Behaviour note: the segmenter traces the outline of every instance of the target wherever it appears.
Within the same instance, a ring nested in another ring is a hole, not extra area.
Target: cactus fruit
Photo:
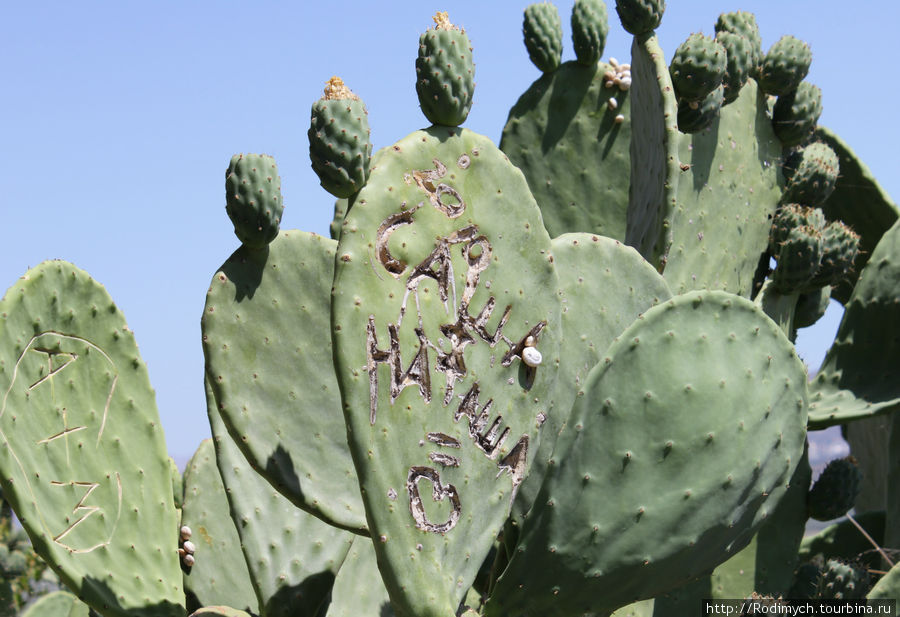
[[[715,39],[696,33],[691,35],[677,49],[670,65],[670,73],[676,96],[681,100],[699,101],[717,89],[722,82],[727,68],[727,54],[724,46]]]
[[[808,498],[808,505],[810,517],[817,520],[826,521],[840,517],[847,513],[853,506],[860,489],[862,474],[855,459],[850,456],[845,458],[832,460],[828,464],[811,489]]]
[[[826,562],[817,586],[817,598],[822,599],[849,600],[863,598],[868,590],[868,575],[865,570],[851,563],[846,563],[836,559],[831,559]]]
[[[724,99],[726,104],[736,100],[740,93],[741,89],[751,75],[754,59],[752,43],[744,36],[733,32],[723,31],[716,33],[716,39],[726,51],[726,68],[722,83],[724,87]]]
[[[616,0],[616,10],[624,29],[633,35],[638,36],[649,33],[659,26],[665,9],[665,0]]]
[[[828,224],[823,231],[823,255],[820,266],[811,282],[812,286],[830,286],[837,285],[845,279],[851,270],[859,250],[860,236],[841,222],[837,221]]]
[[[600,59],[604,50],[609,28],[606,6],[603,0],[577,0],[574,4],[571,18],[572,38],[577,61],[586,66],[594,66]]]
[[[562,51],[562,33],[561,22],[557,8],[549,2],[530,4],[525,10],[523,20],[523,34],[530,59],[538,69],[545,73],[555,71],[560,66]]]
[[[833,193],[840,171],[839,159],[833,149],[821,142],[815,142],[793,151],[787,156],[783,166],[786,183],[782,199],[784,203],[793,202],[800,203],[813,207],[820,207]]]
[[[820,209],[808,207],[800,204],[792,204],[788,203],[778,208],[775,213],[769,235],[769,252],[777,256],[781,247],[788,239],[793,230],[800,227],[810,227],[820,232],[824,230],[825,224],[825,218],[823,213]]]
[[[809,288],[811,282],[821,263],[824,252],[823,232],[811,225],[801,225],[790,230],[788,236],[780,243],[776,259],[778,263],[772,278],[773,289],[783,294],[798,293]]]
[[[720,85],[700,101],[679,100],[678,109],[678,129],[683,133],[696,133],[709,127],[718,116],[724,102],[724,85]]]
[[[819,88],[808,82],[802,82],[795,90],[778,97],[772,112],[772,120],[775,133],[785,146],[793,146],[800,145],[812,135],[822,111],[822,94]]]
[[[473,62],[471,44],[464,30],[452,24],[446,12],[438,12],[433,18],[435,25],[420,36],[418,56],[416,60],[416,90],[422,111],[428,120],[436,125],[459,126],[465,121],[471,108],[475,84],[474,79],[475,67]]]
[[[362,100],[350,90],[339,77],[334,76],[326,84],[324,96],[312,105],[310,127],[308,131],[309,151],[312,167],[318,176],[322,187],[337,198],[346,198],[358,191],[365,183],[368,177],[372,146],[368,121],[368,113]]]
[[[826,286],[818,289],[800,294],[797,301],[794,316],[794,328],[805,328],[811,326],[823,317],[830,303],[830,298],[831,286]]]
[[[234,231],[239,240],[250,249],[259,249],[268,245],[277,235],[284,208],[281,190],[281,181],[276,163],[272,157],[266,155],[241,154],[233,156],[226,171],[226,211],[234,226]]]
[[[765,93],[780,96],[786,95],[797,89],[803,79],[807,76],[812,59],[812,54],[808,45],[792,36],[786,35],[772,45],[765,57],[761,66],[759,84]]]
[[[720,14],[714,27],[718,39],[720,33],[728,32],[745,37],[750,44],[750,59],[748,68],[750,77],[757,77],[757,73],[762,61],[761,37],[755,17],[752,13],[741,11]],[[728,93],[726,93],[726,99],[730,101]],[[728,48],[723,39],[723,44]]]

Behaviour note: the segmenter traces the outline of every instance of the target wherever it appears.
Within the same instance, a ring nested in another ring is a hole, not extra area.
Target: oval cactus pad
[[[722,292],[691,292],[650,308],[615,340],[591,372],[554,449],[552,464],[523,528],[517,550],[492,593],[485,615],[570,615],[588,612],[604,614],[628,603],[658,595],[709,571],[745,545],[782,497],[804,450],[807,396],[805,368],[782,331],[748,300]]]
[[[28,271],[7,293],[0,303],[0,466],[3,491],[32,541],[36,551],[77,595],[106,616],[184,616],[185,610],[178,556],[178,529],[167,454],[154,396],[132,332],[104,288],[75,266],[62,261],[46,262]]]
[[[220,268],[212,279],[201,324],[208,375],[221,417],[252,466],[294,504],[336,526],[364,533],[365,519],[339,404],[339,394],[331,359],[330,318],[330,290],[337,242],[311,233],[284,229],[265,251],[240,247]]]
[[[346,217],[337,253],[332,308],[332,327],[336,366],[351,447],[382,575],[398,615],[453,615],[508,513],[510,504],[537,447],[539,429],[550,412],[549,399],[555,381],[560,327],[560,308],[549,238],[524,177],[488,139],[466,130],[435,127],[408,136],[387,150]]]

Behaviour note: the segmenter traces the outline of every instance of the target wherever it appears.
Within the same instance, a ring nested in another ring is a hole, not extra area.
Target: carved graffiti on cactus
[[[460,499],[456,488],[451,484],[443,485],[437,472],[433,468],[416,466],[410,468],[406,483],[410,505],[410,511],[415,522],[415,526],[420,530],[437,533],[445,533],[451,530],[458,522],[461,511]],[[451,507],[448,518],[445,522],[437,524],[428,520],[419,490],[419,482],[424,479],[429,480],[432,484],[432,499],[436,502],[449,498]]]
[[[509,367],[516,357],[521,357],[527,341],[538,340],[547,322],[539,322],[515,340],[503,334],[513,315],[512,305],[505,305],[494,326],[488,326],[498,308],[496,296],[489,294],[480,308],[471,306],[479,287],[490,289],[490,283],[482,283],[483,275],[496,257],[493,245],[477,224],[468,224],[436,238],[431,252],[414,265],[401,257],[399,247],[407,244],[395,243],[396,257],[388,247],[395,231],[415,225],[417,212],[430,205],[449,219],[459,218],[467,206],[463,196],[453,186],[439,181],[448,175],[447,166],[435,158],[434,169],[413,171],[404,175],[404,181],[420,190],[427,198],[411,208],[406,200],[400,203],[400,210],[383,219],[376,232],[374,262],[405,286],[396,321],[386,324],[388,339],[384,347],[379,346],[375,315],[369,315],[366,327],[366,368],[369,382],[370,424],[374,426],[378,416],[379,392],[379,364],[388,367],[390,405],[394,404],[406,388],[414,386],[426,405],[432,401],[431,369],[445,375],[443,406],[448,408],[455,398],[460,399],[452,418],[457,424],[466,418],[468,434],[476,448],[489,460],[497,460],[497,478],[504,474],[510,474],[514,493],[524,476],[529,440],[527,435],[522,435],[511,451],[501,455],[513,429],[504,424],[502,415],[492,416],[494,398],[484,399],[477,378],[463,395],[455,396],[457,383],[471,376],[465,357],[468,348],[482,342],[493,348],[502,342],[507,346],[500,359],[500,366]],[[461,510],[460,496],[452,484],[443,484],[436,468],[414,465],[409,468],[407,482],[411,513],[418,530],[445,534],[457,524]],[[432,497],[435,502],[450,499],[451,511],[448,520],[439,523],[429,520],[419,492],[419,482],[424,479],[432,482]],[[446,322],[435,326],[423,313],[424,294],[435,291],[448,318]],[[430,450],[428,460],[442,469],[461,467],[463,460],[459,455]],[[414,346],[407,365],[402,357],[401,334],[404,319],[414,319],[415,342],[409,340],[406,345]],[[437,432],[429,432],[426,439],[437,446],[460,449],[462,445],[456,438]],[[527,390],[535,377],[535,369],[528,367],[522,386]],[[466,153],[457,159],[457,166],[464,171],[473,163]],[[465,267],[464,277],[454,271],[454,255],[457,267]]]
[[[53,542],[73,554],[89,553],[111,543],[122,511],[123,488],[119,474],[95,478],[96,470],[85,469],[84,447],[89,446],[100,447],[119,377],[118,369],[105,351],[87,339],[55,331],[45,331],[33,336],[21,351],[12,370],[10,385],[3,396],[0,417],[4,417],[8,408],[27,409],[27,414],[19,422],[4,424],[6,431],[29,431],[33,436],[28,440],[9,439],[3,431],[0,436],[9,446],[9,453],[22,471],[43,525]],[[66,468],[59,476],[40,481],[50,484],[38,484],[33,470],[27,469],[20,448],[29,443],[35,449],[64,452]],[[107,382],[99,388],[86,386],[84,379],[104,374]],[[58,507],[61,492],[68,505],[61,513]],[[23,399],[29,402],[21,406],[13,399]]]

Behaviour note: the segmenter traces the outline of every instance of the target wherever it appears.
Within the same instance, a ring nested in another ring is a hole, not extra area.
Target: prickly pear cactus
[[[896,257],[900,251],[900,221],[885,233],[860,276],[847,305],[833,345],[827,353],[821,369],[811,384],[810,428],[822,428],[854,419],[892,412],[900,406],[900,382],[893,377],[900,360],[900,339],[898,335],[898,308],[900,304],[900,268]]]
[[[742,548],[780,501],[802,456],[805,439],[806,371],[784,334],[748,300],[721,292],[690,292],[649,309],[616,339],[590,374],[554,450],[552,463],[534,505],[523,526],[518,547],[486,606],[486,615],[564,615],[609,611],[640,599],[652,597],[702,574]],[[732,456],[735,448],[743,453],[739,460]]]
[[[540,207],[545,226],[552,237],[572,232],[594,233],[624,241],[630,172],[629,150],[631,138],[629,89],[632,81],[630,65],[610,58],[609,62],[570,61],[549,69],[522,94],[511,110],[502,134],[500,147],[523,172]],[[573,24],[586,20],[576,3],[572,18]],[[604,12],[597,17],[603,27],[608,28]],[[573,41],[578,50],[579,42],[573,25]],[[598,57],[603,51],[602,44],[596,53]]]
[[[419,42],[419,52],[416,62],[416,90],[423,113],[432,123],[448,126],[458,126],[465,121],[471,108],[475,85],[474,80],[475,68],[472,57],[472,48],[465,31],[451,23],[447,12],[438,12],[434,18],[435,26],[421,35]]]
[[[106,617],[183,617],[185,611],[178,555],[178,529],[167,455],[152,388],[132,334],[106,290],[81,270],[63,261],[50,261],[29,270],[0,300],[0,440],[0,478],[2,489],[32,541],[35,551],[54,568],[64,583]]]
[[[348,552],[354,535],[325,523],[291,503],[252,469],[234,441],[228,434],[216,409],[211,390],[207,384],[207,404],[215,451],[215,461],[227,494],[228,505],[249,575],[260,617],[292,617],[296,615],[319,615],[327,604],[335,577]],[[232,606],[248,606],[247,599]]]
[[[810,517],[817,520],[827,521],[841,517],[851,509],[859,492],[862,474],[854,458],[851,456],[830,461],[810,491],[808,504]]]
[[[350,441],[379,565],[396,611],[402,615],[448,615],[456,610],[509,511],[516,488],[524,478],[538,443],[538,430],[549,413],[560,337],[558,287],[549,240],[523,176],[488,139],[465,130],[434,127],[408,136],[387,150],[346,216],[337,253],[332,313],[335,361]]]
[[[252,465],[294,504],[338,526],[360,532],[366,525],[340,408],[339,392],[331,361],[330,318],[329,300],[336,242],[317,235],[299,231],[282,231],[265,252],[240,247],[219,269],[212,278],[201,323],[206,369],[222,419]]]
[[[252,249],[259,249],[264,247],[276,237],[284,207],[280,186],[281,182],[277,166],[273,158],[266,155],[240,154],[233,157],[226,171],[226,210],[234,226],[235,233],[244,245]]]
[[[368,113],[362,101],[344,83],[339,77],[334,76],[326,84],[324,96],[313,104],[311,112],[311,123],[308,133],[310,159],[324,189],[340,198],[347,198],[360,189],[368,177],[372,146],[368,121]]]
[[[632,167],[627,243],[638,248],[644,256],[661,270],[675,293],[704,288],[723,289],[748,298],[752,293],[755,273],[767,243],[769,220],[779,203],[783,181],[780,170],[782,144],[773,133],[768,116],[768,103],[752,79],[748,81],[735,101],[723,107],[708,129],[687,136],[672,124],[672,110],[682,108],[675,100],[663,54],[655,36],[636,38],[631,52],[637,78],[632,88],[633,143],[631,159],[651,163]]]
[[[259,614],[259,607],[241,547],[241,541],[229,512],[229,506],[223,482],[216,461],[216,455],[212,440],[203,440],[185,470],[185,506],[182,513],[182,530],[187,526],[184,542],[189,542],[195,548],[186,552],[182,560],[185,589],[189,603],[196,607],[225,604]]]
[[[55,591],[41,597],[20,614],[20,617],[89,617],[89,607],[78,599],[75,595],[65,591]]]

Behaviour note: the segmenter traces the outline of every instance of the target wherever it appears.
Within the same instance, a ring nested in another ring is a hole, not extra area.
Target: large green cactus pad
[[[254,471],[228,433],[217,411],[207,383],[207,407],[219,471],[225,486],[232,519],[236,528],[258,602],[260,617],[292,617],[296,615],[317,615],[327,603],[336,574],[347,554],[354,535],[327,524],[295,506]]]
[[[336,242],[317,235],[298,231],[282,231],[265,252],[239,248],[212,278],[202,321],[203,345],[212,386],[223,419],[253,467],[298,506],[335,525],[360,532],[366,528],[356,477],[348,450],[336,379],[332,367],[330,329],[330,292]]]
[[[900,406],[900,382],[897,378],[897,368],[900,364],[900,258],[900,220],[884,234],[859,278],[847,304],[835,341],[826,356],[818,375],[811,383],[810,428],[821,428],[859,418],[892,412]]]
[[[0,484],[38,553],[79,597],[107,616],[183,617],[185,611],[178,556],[178,529],[165,442],[152,389],[131,330],[104,288],[69,262],[45,262],[25,273],[0,302]]]
[[[667,250],[671,243],[671,217],[676,201],[677,183],[680,171],[678,151],[681,135],[677,127],[677,104],[665,55],[655,34],[635,36],[632,46],[632,72],[634,81],[630,90],[632,123],[631,159],[634,163],[631,170],[629,201],[627,213],[626,244],[634,247],[660,272],[665,267]]]
[[[670,217],[673,235],[664,276],[675,294],[694,289],[722,289],[746,297],[750,296],[760,256],[766,249],[771,216],[777,207],[783,182],[780,169],[781,145],[774,135],[767,117],[767,101],[753,80],[748,80],[737,100],[721,109],[718,120],[701,132],[681,137],[678,155],[680,166],[675,205]]]
[[[591,373],[554,450],[551,468],[522,530],[519,546],[487,605],[486,615],[564,615],[609,611],[639,599],[652,597],[708,571],[747,544],[758,526],[776,508],[802,455],[805,441],[806,377],[804,367],[784,334],[748,300],[716,290],[681,295],[648,310],[617,338]]]
[[[847,302],[857,279],[882,236],[900,217],[900,209],[878,182],[867,166],[843,140],[830,130],[819,126],[814,137],[832,148],[839,158],[840,171],[834,191],[822,206],[828,220],[841,220],[860,235],[860,252],[848,279],[834,288],[831,296],[843,303]]]
[[[352,545],[334,583],[330,605],[325,617],[393,617],[394,613],[390,605],[389,597],[377,567],[375,552],[371,540],[367,538],[354,538]]]
[[[583,233],[572,233],[553,238],[552,247],[563,299],[562,312],[563,340],[569,342],[561,359],[553,410],[548,418],[531,472],[518,491],[514,513],[519,520],[530,507],[539,490],[558,431],[566,421],[577,393],[584,387],[588,373],[600,360],[604,351],[639,315],[651,307],[670,298],[671,294],[663,278],[632,248],[610,238]]]
[[[65,591],[55,591],[41,597],[20,614],[20,617],[88,617],[90,612],[88,606],[80,601],[75,595]]]
[[[630,172],[629,152],[631,136],[629,91],[605,87],[605,73],[616,69],[602,62],[586,66],[572,60],[535,81],[513,106],[503,131],[500,147],[526,176],[531,190],[540,207],[545,226],[552,237],[571,232],[597,233],[624,241]],[[615,100],[615,109],[610,106],[610,99]],[[616,122],[616,117],[622,115],[622,122]]]
[[[182,525],[188,526],[193,531],[189,540],[196,546],[195,564],[186,571],[184,579],[185,591],[195,606],[226,605],[243,609],[253,613],[259,613],[258,603],[241,547],[240,538],[230,515],[225,489],[216,461],[216,456],[212,439],[203,441],[186,467],[184,478],[185,486],[185,498],[182,513]]]
[[[777,597],[787,597],[794,577],[798,550],[804,533],[807,520],[806,509],[806,498],[812,473],[806,455],[794,471],[788,491],[773,512],[768,516],[751,542],[743,549],[721,564],[710,574],[664,595],[656,600],[653,617],[681,617],[694,613],[702,600],[713,598],[724,599],[747,598],[754,592]]]
[[[421,617],[452,614],[464,596],[509,511],[515,489],[528,470],[555,381],[560,332],[558,286],[547,234],[524,177],[488,139],[465,130],[435,127],[412,134],[389,148],[346,216],[337,255],[332,312],[335,359],[351,448],[362,488],[368,523],[391,600],[399,614]],[[527,337],[532,336],[544,362],[534,370],[522,362]]]

